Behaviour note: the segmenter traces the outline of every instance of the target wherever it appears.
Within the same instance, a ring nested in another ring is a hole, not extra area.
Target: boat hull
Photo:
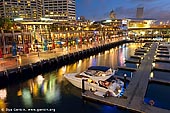
[[[84,84],[84,89],[87,90],[96,91],[103,92],[112,91],[110,90],[100,86],[99,85],[96,81],[96,83],[92,82],[94,83],[88,82],[90,81],[86,78],[78,78],[74,77],[79,73],[73,73],[71,74],[67,74],[63,76],[70,82],[70,83],[78,88],[82,89],[82,79],[85,79]],[[117,85],[115,82],[113,87],[115,87],[111,89],[114,89],[114,91],[117,86]],[[118,94],[114,94],[114,96],[119,96],[119,92]]]

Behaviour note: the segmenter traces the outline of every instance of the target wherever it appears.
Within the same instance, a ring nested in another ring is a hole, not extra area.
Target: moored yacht
[[[86,71],[79,73],[73,73],[65,74],[64,77],[71,83],[75,86],[81,89],[82,89],[82,81],[84,78],[84,89],[86,90],[90,90],[104,93],[108,91],[111,92],[112,92],[112,96],[119,96],[121,92],[121,88],[123,87],[123,82],[119,80],[117,81],[118,80],[114,80],[111,82],[111,86],[109,83],[109,87],[105,87],[102,85],[100,84],[102,83],[115,74],[115,70],[113,70],[109,67],[103,66],[93,66],[89,67]]]

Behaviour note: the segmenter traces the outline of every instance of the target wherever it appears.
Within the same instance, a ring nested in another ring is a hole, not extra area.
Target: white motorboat
[[[101,85],[100,82],[107,80],[109,78],[114,75],[115,71],[108,67],[102,66],[93,66],[91,67],[90,67],[85,71],[81,73],[75,73],[65,74],[64,77],[71,83],[75,86],[81,89],[82,89],[82,82],[83,78],[85,80],[84,83],[84,89],[86,90],[90,90],[99,92],[103,92],[104,93],[108,91],[113,93],[111,94],[114,96],[119,96],[121,92],[123,86],[123,82],[119,80],[117,81],[116,79],[115,81],[113,80],[111,84],[113,85],[109,85],[109,87],[107,88]]]
[[[113,70],[109,67],[103,66],[92,66],[90,67],[86,70],[80,73],[73,73],[65,74],[64,77],[70,82],[74,85],[79,88],[81,88],[81,83],[83,78],[89,79],[88,78],[93,80],[94,82],[98,82],[99,80],[103,80],[103,81],[108,79],[109,78],[113,75],[115,74],[115,70]]]

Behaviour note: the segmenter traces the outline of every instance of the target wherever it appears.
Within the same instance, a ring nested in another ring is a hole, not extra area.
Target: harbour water
[[[169,97],[170,91],[170,85],[157,83],[153,82],[149,83],[147,91],[145,97],[144,102],[145,100],[145,103],[149,104],[150,100],[154,100],[154,106],[165,109],[170,110],[170,100],[166,97]],[[156,93],[153,93],[154,92]]]
[[[21,83],[9,86],[0,90],[0,108],[1,112],[16,112],[14,113],[21,112],[45,112],[68,113],[108,113],[129,113],[129,111],[125,110],[123,110],[114,106],[109,106],[97,103],[83,101],[81,95],[81,90],[77,88],[72,85],[65,79],[63,75],[66,73],[77,72],[81,72],[85,70],[90,66],[95,65],[102,65],[111,67],[115,69],[119,66],[124,66],[125,60],[126,59],[127,59],[132,55],[134,55],[134,52],[136,48],[142,46],[142,44],[130,43],[132,44],[125,44],[120,46],[96,55],[79,61],[73,64],[61,67],[60,69],[57,69],[53,71],[42,75],[38,75],[38,76],[23,83]]]

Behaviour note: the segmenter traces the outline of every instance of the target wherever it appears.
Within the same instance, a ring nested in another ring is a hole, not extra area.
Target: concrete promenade
[[[75,52],[84,50],[85,49],[92,48],[98,46],[107,44],[120,41],[122,40],[114,40],[110,42],[100,43],[95,42],[92,44],[88,45],[84,45],[84,44],[80,47],[72,47],[67,50],[65,49],[67,48],[57,48],[53,50],[44,52],[33,52],[26,55],[27,54],[21,55],[16,56],[18,57],[8,57],[1,59],[0,60],[0,71],[4,71],[4,70],[17,68],[17,67],[29,64],[38,62],[39,61],[48,59],[58,57],[56,56],[61,56],[66,54]]]

